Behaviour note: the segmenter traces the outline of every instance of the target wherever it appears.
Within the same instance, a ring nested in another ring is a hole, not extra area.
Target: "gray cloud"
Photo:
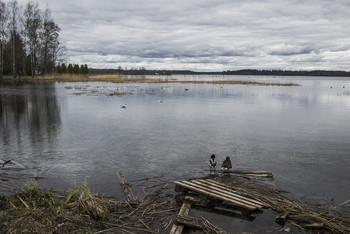
[[[55,19],[62,29],[61,36],[67,47],[66,60],[73,63],[86,63],[93,67],[105,68],[124,67],[137,67],[141,66],[151,69],[232,70],[246,68],[271,69],[334,69],[349,70],[348,63],[350,56],[350,5],[347,1],[315,0],[304,1],[298,0],[287,1],[271,0],[252,1],[210,0],[180,0],[176,1],[154,0],[143,1],[139,0],[124,1],[120,0],[87,0],[83,1],[71,0],[38,0],[41,7],[49,6],[52,10]],[[20,0],[24,3],[28,1]]]

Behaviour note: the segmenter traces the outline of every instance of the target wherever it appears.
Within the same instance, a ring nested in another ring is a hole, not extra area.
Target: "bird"
[[[159,103],[163,103],[163,99],[162,101],[160,98]]]
[[[343,85],[343,88],[345,88],[345,85]]]
[[[2,167],[6,167],[4,166],[12,161],[10,160],[8,160],[4,162],[2,166]]]
[[[127,104],[123,104],[125,105],[121,105],[121,109],[126,109]]]

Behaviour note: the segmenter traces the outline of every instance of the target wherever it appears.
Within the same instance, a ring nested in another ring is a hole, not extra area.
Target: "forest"
[[[138,69],[137,68],[123,69],[121,67],[117,69],[89,69],[89,74],[111,74],[134,75],[249,75],[256,76],[254,75],[275,76],[317,76],[340,77],[350,77],[350,71],[324,70],[309,70],[311,71],[303,70],[264,70],[252,69],[234,70],[220,71],[206,72],[202,71],[180,70],[149,70],[142,67]]]
[[[0,1],[0,79],[5,75],[10,75],[15,78],[18,76],[28,76],[35,77],[40,74],[47,74],[53,72],[55,65],[62,54],[64,48],[62,44],[59,40],[60,27],[55,23],[50,8],[42,10],[37,2],[29,2],[24,6],[20,6],[17,0],[12,0],[7,3]]]

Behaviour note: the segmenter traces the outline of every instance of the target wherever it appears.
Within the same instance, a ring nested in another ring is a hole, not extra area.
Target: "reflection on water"
[[[0,102],[0,119],[1,131],[0,136],[1,146],[0,157],[1,161],[11,160],[12,166],[10,163],[2,168],[4,173],[16,174],[21,173],[20,179],[24,179],[37,174],[44,169],[43,164],[50,159],[46,157],[47,152],[52,152],[56,149],[55,144],[61,123],[61,116],[55,93],[55,88],[54,84],[29,85],[23,85],[14,84],[10,85],[1,85]],[[14,175],[10,178],[18,179]],[[9,170],[15,168],[19,170]]]
[[[344,94],[350,90],[350,81],[343,78],[277,77],[230,77],[234,79],[259,79],[266,81],[299,83],[303,86],[295,87],[195,84],[123,84],[101,83],[67,83],[24,85],[0,85],[0,159],[10,159],[26,167],[15,171],[5,168],[0,171],[10,177],[14,172],[23,179],[46,171],[45,178],[39,181],[40,185],[60,189],[69,189],[73,181],[81,183],[86,179],[91,187],[101,193],[109,195],[121,196],[116,173],[120,170],[129,181],[163,174],[166,181],[207,175],[207,162],[211,154],[215,153],[220,164],[226,156],[231,156],[234,169],[257,170],[268,170],[273,172],[275,180],[270,182],[300,198],[306,196],[313,198],[334,198],[339,203],[349,198],[350,132],[350,97]],[[261,223],[266,222],[266,216],[257,218]],[[207,79],[222,79],[219,77],[203,77]],[[126,103],[127,109],[119,108]]]

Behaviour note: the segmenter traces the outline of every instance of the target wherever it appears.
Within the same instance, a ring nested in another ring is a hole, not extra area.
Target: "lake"
[[[208,175],[208,161],[211,154],[215,154],[220,165],[226,156],[230,156],[234,169],[271,171],[275,178],[269,182],[300,199],[334,199],[338,204],[350,198],[350,79],[334,77],[283,77],[261,76],[174,76],[178,79],[210,80],[221,79],[254,80],[266,82],[298,83],[302,86],[264,86],[242,85],[187,84],[179,83],[170,84],[102,83],[76,83],[0,84],[0,156],[1,162],[12,159],[15,163],[0,169],[3,178],[0,184],[1,191],[33,176],[44,174],[38,182],[40,186],[61,190],[72,188],[72,183],[82,184],[86,180],[92,190],[107,195],[122,197],[117,172],[122,172],[128,182],[163,175],[162,181],[170,181]],[[120,107],[127,103],[126,110]]]

